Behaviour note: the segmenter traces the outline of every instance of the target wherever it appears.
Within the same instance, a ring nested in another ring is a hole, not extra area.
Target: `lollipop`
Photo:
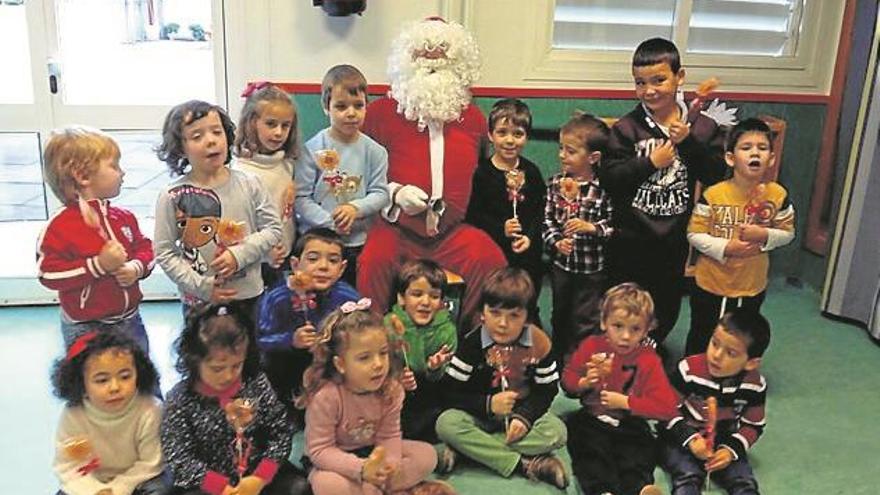
[[[323,170],[327,172],[331,172],[336,170],[340,162],[339,154],[336,150],[330,149],[325,149],[314,152],[317,165]]]
[[[100,460],[94,452],[91,444],[87,437],[79,436],[74,436],[62,442],[61,446],[61,450],[66,458],[81,464],[76,470],[81,476],[85,476],[94,471],[100,467]]]
[[[754,187],[749,197],[749,199],[745,207],[745,224],[765,225],[770,223],[777,213],[777,207],[772,201],[760,199],[765,196],[766,186],[763,182]]]
[[[309,321],[307,310],[316,308],[315,296],[312,292],[312,277],[306,272],[295,270],[288,278],[287,282],[288,288],[294,292],[291,302],[295,310],[298,309],[303,312],[307,324]]]
[[[232,246],[237,244],[243,240],[245,236],[246,228],[245,222],[239,222],[227,219],[222,219],[218,222],[217,229],[217,239],[222,246]]]
[[[693,122],[703,107],[704,102],[708,99],[709,95],[717,89],[720,84],[720,80],[714,76],[701,82],[697,87],[695,91],[696,96],[689,104],[687,117],[689,122]]]
[[[502,346],[495,344],[488,352],[487,357],[487,361],[495,370],[492,383],[493,387],[500,385],[502,392],[507,390],[509,386],[508,378],[510,375],[510,368],[509,363],[512,350],[510,346]],[[505,431],[509,426],[509,416],[505,416]]]
[[[519,169],[514,168],[505,172],[505,180],[508,193],[508,197],[512,203],[513,207],[513,217],[518,219],[517,210],[517,205],[519,201],[523,201],[524,197],[520,192],[525,182],[525,174]]]
[[[558,203],[558,206],[565,211],[566,220],[570,219],[576,214],[579,209],[580,186],[576,180],[570,177],[563,177],[560,182],[560,191],[562,198]]]
[[[594,353],[590,358],[590,363],[598,369],[599,375],[598,389],[605,390],[607,383],[607,378],[611,375],[614,353]]]
[[[708,397],[705,404],[706,412],[706,419],[705,434],[706,444],[709,451],[713,453],[715,446],[716,427],[717,419],[717,399],[714,397]]]
[[[247,468],[252,446],[251,442],[244,434],[245,428],[253,421],[255,413],[255,404],[248,399],[238,398],[227,403],[224,407],[226,418],[235,431],[235,438],[232,445],[233,461],[239,475],[239,478],[243,477]]]
[[[566,200],[573,201],[577,200],[580,192],[580,188],[576,180],[570,177],[564,177],[560,183],[560,190],[562,195]]]
[[[389,320],[393,334],[395,337],[395,345],[401,352],[403,356],[405,365],[408,369],[410,367],[407,354],[407,343],[404,339],[405,327],[400,318],[395,314],[390,314]]]
[[[295,190],[295,185],[292,180],[285,189],[283,196],[281,208],[282,214],[282,220],[287,220],[293,217],[293,213],[296,189]]]

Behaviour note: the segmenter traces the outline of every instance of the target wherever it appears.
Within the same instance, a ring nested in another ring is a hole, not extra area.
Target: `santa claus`
[[[393,43],[389,62],[390,94],[368,105],[364,131],[387,149],[389,156],[388,178],[391,203],[370,231],[358,264],[358,290],[374,300],[374,307],[383,310],[388,307],[394,275],[404,261],[416,258],[429,258],[464,277],[467,287],[462,306],[463,322],[468,322],[475,317],[483,279],[494,270],[507,264],[502,252],[484,232],[463,222],[471,192],[472,175],[477,164],[481,138],[487,135],[487,123],[481,111],[471,102],[470,85],[479,78],[479,51],[472,36],[459,24],[433,18],[407,26]]]

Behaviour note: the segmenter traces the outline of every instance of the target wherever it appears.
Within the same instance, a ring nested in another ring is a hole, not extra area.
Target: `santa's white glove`
[[[424,212],[427,208],[428,194],[421,189],[413,185],[403,185],[394,194],[394,203],[400,207],[405,214],[412,216]]]

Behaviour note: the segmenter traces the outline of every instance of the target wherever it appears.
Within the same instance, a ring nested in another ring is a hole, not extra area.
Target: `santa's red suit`
[[[463,222],[471,192],[472,176],[477,164],[480,139],[487,135],[487,124],[482,112],[472,102],[463,111],[459,119],[444,124],[442,135],[442,171],[431,172],[431,140],[428,126],[420,131],[417,122],[408,120],[397,112],[398,102],[388,96],[370,103],[367,110],[364,131],[387,149],[389,157],[388,182],[416,186],[433,198],[438,190],[445,206],[440,217],[436,235],[429,235],[425,211],[412,217],[400,211],[392,223],[386,218],[377,219],[368,234],[367,241],[358,263],[358,291],[371,298],[379,312],[389,308],[389,299],[392,294],[394,276],[405,261],[420,258],[432,259],[444,267],[464,277],[467,288],[462,306],[463,324],[475,320],[482,282],[490,272],[507,265],[503,253],[484,232]]]

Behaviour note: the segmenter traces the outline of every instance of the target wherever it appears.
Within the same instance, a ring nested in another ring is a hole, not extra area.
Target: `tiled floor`
[[[47,218],[47,214],[39,152],[40,144],[36,133],[1,133],[0,138],[0,221],[40,220]],[[140,218],[151,218],[154,214],[155,201],[159,190],[169,179],[167,166],[158,160],[153,150],[160,140],[158,131],[120,131],[110,132],[121,148],[121,167],[126,173],[121,193],[113,202],[132,211]],[[51,189],[46,186],[45,194],[52,195]]]

